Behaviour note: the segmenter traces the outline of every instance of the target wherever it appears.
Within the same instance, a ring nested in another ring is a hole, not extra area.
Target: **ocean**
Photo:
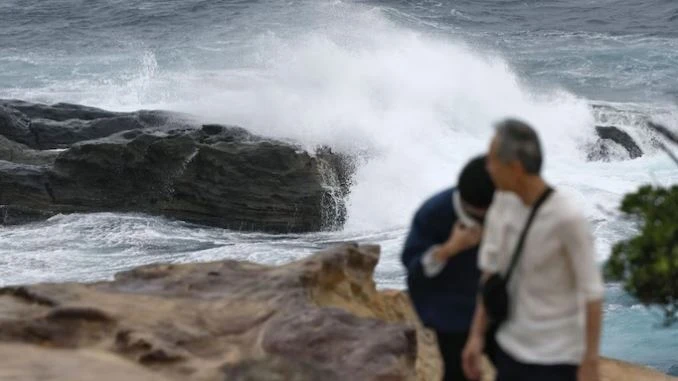
[[[348,220],[342,231],[300,235],[272,235],[221,230],[137,214],[81,214],[57,216],[43,222],[14,227],[0,227],[0,285],[55,281],[90,281],[110,278],[116,272],[152,262],[192,262],[232,258],[267,263],[285,263],[337,242],[351,240],[382,245],[382,257],[376,276],[379,287],[404,288],[404,273],[398,257],[413,212],[427,196],[453,183],[466,159],[487,149],[493,122],[507,116],[517,116],[537,126],[546,150],[545,178],[580,202],[596,231],[598,260],[603,264],[615,242],[630,237],[636,229],[616,211],[622,196],[643,184],[670,185],[678,181],[678,169],[653,142],[654,137],[644,126],[647,117],[678,129],[678,3],[674,0],[355,0],[228,0],[5,0],[0,3],[0,97],[52,103],[69,102],[115,110],[162,109],[192,113],[206,122],[240,125],[258,134],[292,140],[309,149],[325,144],[355,157],[359,164],[348,200]],[[602,354],[647,365],[678,375],[678,327],[662,328],[659,312],[643,307],[616,284],[607,284]],[[588,161],[587,150],[596,138],[595,125],[615,125],[630,133],[646,154],[641,158],[627,161],[620,152],[609,161]]]

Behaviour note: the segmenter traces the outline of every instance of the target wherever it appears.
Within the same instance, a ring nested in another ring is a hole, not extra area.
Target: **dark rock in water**
[[[324,220],[327,228],[332,229],[340,228],[345,220],[347,212],[344,201],[345,195],[348,195],[353,184],[353,176],[357,170],[356,163],[349,155],[335,153],[328,147],[322,147],[316,151],[316,155],[319,161],[324,184],[327,184],[326,188],[327,192],[324,194],[321,202],[322,208],[325,212]]]
[[[59,152],[58,150],[47,150],[43,151],[30,149],[30,148],[20,143],[8,139],[1,135],[0,136],[0,160],[10,161],[16,163],[38,165],[46,165],[53,164]]]
[[[46,191],[46,184],[48,184],[48,170],[43,166],[38,166],[26,164],[19,164],[6,161],[0,161],[0,205],[14,205],[35,207],[37,209],[48,208],[52,201],[48,191]]]
[[[671,130],[667,127],[661,124],[651,121],[647,124],[649,128],[675,144],[678,144],[678,134],[674,131]]]
[[[613,126],[596,126],[596,130],[601,139],[608,139],[613,141],[621,145],[628,151],[631,158],[637,158],[642,156],[643,152],[629,134],[618,128]]]
[[[100,110],[69,105],[50,110],[49,106],[34,106],[20,101],[22,110],[34,116],[56,116],[59,120],[29,119],[19,111],[10,108],[17,101],[5,102],[0,114],[8,121],[0,132],[0,163],[0,205],[4,205],[4,223],[20,222],[40,216],[62,213],[96,211],[130,211],[164,215],[192,222],[234,229],[274,232],[304,232],[335,228],[343,224],[346,214],[344,200],[349,191],[350,177],[354,170],[347,157],[335,154],[325,147],[315,157],[291,144],[256,136],[239,127],[215,125],[189,125],[186,119],[167,112],[149,111],[113,115]],[[44,151],[44,148],[69,147],[62,152]],[[67,112],[73,112],[73,118],[67,118]]]
[[[45,149],[67,148],[73,144],[82,141],[106,137],[119,132],[138,129],[150,129],[157,128],[161,129],[184,128],[190,127],[189,121],[182,115],[161,111],[140,111],[132,113],[115,113],[88,107],[66,104],[59,104],[52,106],[33,104],[21,101],[0,101],[0,134],[10,139],[34,149]]]
[[[614,126],[596,126],[596,132],[599,138],[600,139],[589,148],[588,159],[591,160],[609,160],[613,157],[614,145],[621,146],[628,155],[628,158],[633,159],[641,157],[644,154],[642,150],[629,134]]]
[[[604,162],[630,160],[630,156],[627,150],[622,146],[610,140],[599,139],[592,143],[586,145],[585,149],[587,153],[587,160],[592,161],[606,161]]]
[[[0,102],[0,134],[10,140],[29,146],[36,146],[35,137],[30,129],[30,120],[22,113],[15,109],[9,108],[4,106]]]
[[[56,203],[64,205],[85,205],[100,210],[125,210],[158,213],[188,221],[243,230],[259,230],[279,232],[297,232],[318,230],[325,227],[324,213],[320,208],[326,191],[318,177],[322,170],[319,160],[304,153],[298,153],[294,147],[253,137],[249,134],[235,139],[233,133],[225,128],[221,135],[207,135],[199,130],[175,131],[169,134],[159,133],[142,133],[127,139],[122,135],[77,144],[58,157],[49,177]]]
[[[18,164],[6,161],[0,160],[0,224],[10,225],[31,222],[48,218],[56,213],[53,207],[47,171],[47,167],[25,164]]]
[[[53,105],[49,105],[27,102],[19,100],[0,100],[0,105],[17,110],[31,119],[45,119],[57,121],[64,121],[72,119],[85,120],[93,120],[103,118],[108,118],[116,116],[116,113],[96,108],[64,103],[58,103]]]
[[[672,376],[678,376],[678,365],[673,365],[669,370],[668,374]]]
[[[105,137],[122,131],[126,131],[136,129],[142,129],[146,127],[136,118],[131,116],[116,117],[89,121],[74,119],[66,121],[40,120],[34,120],[31,125],[31,129],[34,134],[36,142],[34,148],[43,149],[66,148],[77,142]]]
[[[54,214],[52,213],[41,210],[37,210],[20,206],[10,205],[0,205],[0,225],[14,225],[23,224],[45,220]]]

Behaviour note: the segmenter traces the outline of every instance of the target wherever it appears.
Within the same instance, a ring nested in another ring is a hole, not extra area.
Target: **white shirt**
[[[534,219],[524,244],[522,256],[517,264],[508,286],[509,298],[509,317],[497,333],[497,340],[502,349],[518,361],[537,364],[580,364],[585,348],[585,305],[587,301],[599,300],[603,297],[604,287],[599,268],[595,262],[594,243],[589,224],[579,209],[563,194],[555,190],[543,204]],[[514,193],[496,192],[493,203],[488,212],[485,232],[479,256],[479,267],[486,272],[506,272],[521,233],[531,210],[531,206],[526,206]]]

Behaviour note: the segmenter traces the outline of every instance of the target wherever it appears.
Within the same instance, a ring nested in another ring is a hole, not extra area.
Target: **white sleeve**
[[[501,249],[501,222],[499,218],[501,214],[501,201],[496,193],[493,202],[488,211],[485,220],[483,235],[479,251],[478,261],[478,265],[481,271],[485,272],[494,273],[499,272],[499,253]]]
[[[436,259],[435,252],[439,249],[440,245],[434,245],[426,251],[422,257],[421,261],[423,269],[424,275],[429,278],[432,278],[438,275],[444,268],[447,262],[446,260],[442,262]]]
[[[568,218],[561,226],[560,230],[564,245],[572,264],[575,275],[576,286],[580,294],[584,297],[586,301],[602,300],[604,293],[604,285],[602,279],[601,271],[595,261],[595,248],[593,235],[588,221],[584,217]]]

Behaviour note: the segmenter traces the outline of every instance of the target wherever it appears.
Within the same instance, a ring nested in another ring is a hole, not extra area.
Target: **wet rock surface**
[[[345,198],[348,193],[353,168],[348,157],[336,154],[325,146],[310,154],[294,144],[253,135],[241,127],[217,125],[199,125],[186,116],[162,111],[140,111],[132,113],[115,113],[79,105],[59,104],[50,106],[17,101],[0,101],[0,215],[2,224],[23,223],[61,213],[114,211],[158,214],[195,223],[240,230],[282,233],[319,231],[341,227],[346,217]]]

